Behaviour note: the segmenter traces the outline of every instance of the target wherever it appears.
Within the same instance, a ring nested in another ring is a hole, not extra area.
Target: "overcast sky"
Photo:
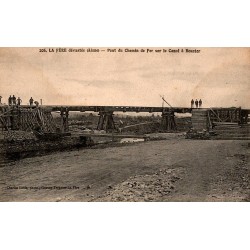
[[[8,95],[20,96],[25,105],[31,96],[36,100],[43,99],[43,104],[76,105],[117,105],[162,106],[160,95],[164,95],[166,100],[173,106],[189,106],[192,98],[201,98],[205,107],[225,107],[240,106],[250,108],[250,48],[200,48],[200,53],[137,53],[120,52],[112,53],[105,52],[95,53],[79,53],[70,52],[64,53],[41,53],[38,48],[0,48],[0,94],[3,98],[2,102],[7,102]]]

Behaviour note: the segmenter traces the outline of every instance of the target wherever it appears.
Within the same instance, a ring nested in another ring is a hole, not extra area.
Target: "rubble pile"
[[[36,139],[35,135],[31,132],[25,131],[5,131],[4,134],[4,139],[8,142],[24,141],[29,140],[36,140]]]
[[[174,169],[163,169],[158,171],[151,175],[145,174],[147,175],[138,175],[131,177],[127,180],[115,186],[116,187],[109,186],[110,190],[106,192],[106,194],[98,199],[100,201],[118,201],[127,202],[131,201],[131,202],[154,201],[162,201],[166,200],[170,193],[175,191],[175,183],[180,180],[183,172],[183,168],[178,168]]]
[[[177,132],[173,133],[158,133],[146,134],[146,135],[148,138],[148,140],[166,140],[177,139],[181,139],[185,138],[186,133],[182,132],[177,133]]]
[[[207,130],[199,131],[191,129],[192,130],[189,130],[186,134],[186,139],[200,139],[207,140],[211,138],[210,134]]]

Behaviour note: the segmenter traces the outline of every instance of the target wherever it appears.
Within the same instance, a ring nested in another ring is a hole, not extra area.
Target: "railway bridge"
[[[175,119],[175,113],[192,113],[192,126],[201,129],[207,129],[212,128],[214,122],[223,122],[243,124],[247,122],[250,109],[242,109],[241,107],[219,108],[203,108],[173,107],[158,107],[136,106],[92,106],[74,105],[76,106],[68,105],[63,106],[61,105],[48,105],[36,106],[24,105],[16,106],[0,105],[0,124],[2,128],[6,130],[10,129],[12,130],[19,129],[24,130],[30,127],[39,126],[48,131],[54,131],[56,128],[55,124],[53,120],[52,112],[59,112],[61,117],[61,131],[64,132],[68,131],[68,119],[71,111],[86,112],[95,112],[99,114],[99,118],[97,126],[97,130],[104,130],[108,131],[116,129],[113,117],[114,113],[118,112],[154,113],[157,112],[162,114],[162,128],[166,131],[174,131],[177,129]]]
[[[115,129],[115,125],[114,121],[113,116],[115,112],[122,112],[127,113],[125,112],[146,113],[153,113],[157,112],[162,114],[162,124],[164,129],[168,131],[172,130],[176,130],[176,126],[174,117],[174,113],[191,113],[191,108],[181,107],[174,107],[170,108],[158,107],[134,106],[43,106],[44,108],[53,112],[60,112],[62,119],[64,116],[65,125],[67,125],[67,121],[68,117],[70,111],[89,112],[94,112],[98,113],[99,117],[97,128],[99,130],[106,130],[106,131]]]

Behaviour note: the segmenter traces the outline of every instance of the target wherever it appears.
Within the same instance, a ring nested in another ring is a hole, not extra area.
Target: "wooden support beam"
[[[222,122],[222,121],[219,116],[215,113],[213,109],[211,109],[209,110],[213,112],[212,113],[218,118],[218,120]]]
[[[66,132],[69,131],[68,120],[69,112],[68,108],[62,108],[60,113],[61,117],[61,130],[62,132]]]
[[[163,111],[162,114],[162,124],[163,130],[170,131],[168,132],[175,131],[177,130],[177,126],[176,125],[174,111]]]
[[[116,129],[115,124],[113,118],[113,112],[111,111],[101,111],[103,112],[99,112],[99,119],[98,121],[97,130],[99,130],[112,131]]]

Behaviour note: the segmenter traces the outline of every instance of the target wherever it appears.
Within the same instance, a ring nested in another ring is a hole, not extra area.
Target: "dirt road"
[[[19,161],[8,163],[0,168],[0,201],[93,201],[112,200],[107,198],[113,192],[120,192],[120,197],[125,192],[119,186],[127,181],[136,179],[140,184],[141,190],[145,189],[144,178],[158,178],[159,170],[172,170],[160,177],[161,181],[167,178],[172,187],[168,191],[150,200],[155,201],[245,201],[250,199],[249,173],[250,165],[249,161],[250,153],[247,141],[211,141],[176,139],[162,141],[150,141],[127,146],[98,149],[83,149],[78,151],[64,152],[38,157],[24,159]],[[175,176],[176,181],[171,182],[169,174]],[[139,201],[146,200],[141,192]],[[154,192],[154,187],[150,187],[147,192]]]

